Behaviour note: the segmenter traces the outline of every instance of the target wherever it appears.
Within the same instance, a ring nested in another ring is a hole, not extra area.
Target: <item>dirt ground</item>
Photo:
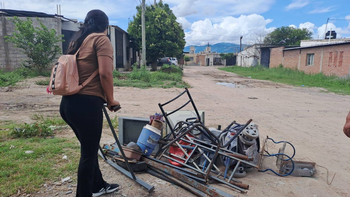
[[[232,195],[252,197],[269,196],[273,197],[286,196],[306,196],[310,197],[323,196],[350,196],[350,139],[343,134],[342,127],[345,121],[345,117],[350,108],[350,96],[327,93],[320,88],[295,87],[286,85],[240,77],[234,74],[218,70],[217,67],[185,67],[183,80],[192,86],[190,92],[198,109],[205,111],[205,126],[210,127],[216,127],[221,124],[224,129],[233,120],[243,124],[251,118],[259,127],[261,144],[267,135],[277,141],[284,140],[291,142],[296,148],[295,160],[310,161],[316,162],[316,173],[313,178],[299,177],[279,177],[270,172],[263,173],[253,170],[247,173],[247,177],[241,179],[243,183],[249,184],[250,187],[247,194],[241,194],[230,188],[216,184],[214,186]],[[19,88],[0,88],[0,120],[14,120],[18,122],[31,122],[31,114],[42,114],[48,116],[57,115],[60,97],[46,94],[45,87],[35,85],[34,81],[41,78],[37,78],[23,82]],[[163,103],[178,95],[183,89],[174,88],[168,89],[143,89],[123,87],[115,87],[115,98],[122,104],[122,109],[116,113],[110,113],[111,116],[146,117],[160,111],[157,103]],[[150,184],[155,186],[155,191],[150,194],[140,186],[129,179],[101,160],[100,165],[106,181],[119,183],[123,188],[117,193],[105,196],[160,196],[193,196],[192,194],[181,188],[147,174],[136,174],[139,178]],[[48,181],[39,192],[30,196],[74,196],[75,185],[69,182],[60,186]],[[103,132],[101,144],[114,142],[110,131],[107,127]],[[263,164],[267,167],[275,167],[275,160],[267,159]],[[234,83],[236,87],[230,87],[216,84],[220,82]],[[268,150],[272,153],[277,153],[279,147],[270,145]],[[327,172],[326,167],[329,171],[329,182],[336,173],[332,184],[327,185]],[[73,133],[68,130],[61,136],[68,137],[74,137]],[[73,178],[77,174],[72,174]]]

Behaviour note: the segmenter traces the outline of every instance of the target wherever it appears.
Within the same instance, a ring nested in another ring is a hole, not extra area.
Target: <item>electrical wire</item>
[[[282,177],[287,176],[293,173],[295,165],[294,164],[293,160],[292,160],[295,155],[295,147],[289,142],[285,141],[281,141],[277,142],[275,141],[271,138],[267,137],[267,140],[271,140],[274,144],[284,143],[288,144],[292,147],[293,151],[293,155],[291,157],[283,153],[271,154],[267,151],[268,147],[266,145],[266,150],[261,150],[268,154],[264,154],[263,156],[270,157],[277,156],[275,157],[282,156],[282,161],[290,161],[292,164],[292,168],[290,172],[286,174],[282,174],[278,173],[273,170],[269,168],[268,168],[264,170],[258,170],[261,172],[265,172],[270,171],[274,173],[275,175],[282,176]],[[287,157],[287,159],[283,159],[283,157]]]
[[[303,160],[307,159],[312,162],[313,162],[317,165],[316,166],[326,169],[327,175],[327,180],[326,181],[328,185],[331,185],[337,173],[334,173],[334,174],[331,181],[329,183],[329,172],[328,168],[325,167],[318,164],[316,164],[317,163],[313,161],[309,158],[307,157],[300,160]]]

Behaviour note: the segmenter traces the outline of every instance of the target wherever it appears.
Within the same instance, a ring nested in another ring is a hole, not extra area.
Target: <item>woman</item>
[[[104,181],[98,163],[98,151],[102,130],[103,118],[102,109],[105,102],[111,111],[121,104],[113,98],[113,48],[107,36],[107,29],[109,22],[107,15],[100,10],[91,10],[86,16],[83,27],[75,34],[68,50],[68,54],[75,54],[80,47],[80,49],[77,55],[77,62],[79,73],[80,83],[83,83],[91,74],[97,70],[99,74],[95,77],[75,95],[67,96],[62,97],[60,108],[60,113],[62,117],[73,130],[81,145],[81,154],[78,171],[78,181],[76,195],[78,197],[85,197],[98,196],[116,191],[120,185],[114,184],[109,184]],[[83,42],[86,37],[86,41]]]

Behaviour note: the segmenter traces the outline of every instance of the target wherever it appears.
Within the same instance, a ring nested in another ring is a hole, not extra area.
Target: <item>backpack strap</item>
[[[92,33],[88,35],[84,40],[80,47],[75,54],[75,56],[77,55],[80,50],[80,49],[89,39],[91,37],[95,35],[106,35],[102,33]],[[95,72],[94,70],[94,74],[93,72],[89,78],[88,76],[88,80],[87,78],[81,85],[83,87],[89,83],[92,79],[98,75],[98,68]]]

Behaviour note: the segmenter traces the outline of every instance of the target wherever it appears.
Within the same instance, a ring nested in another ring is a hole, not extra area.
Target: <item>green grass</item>
[[[22,193],[32,193],[39,190],[44,183],[48,181],[53,182],[58,181],[68,176],[75,179],[79,155],[79,143],[74,139],[59,139],[55,138],[51,139],[33,138],[28,139],[14,139],[5,141],[0,144],[0,196],[11,196],[16,195],[18,190],[20,189]],[[30,150],[35,152],[29,155],[24,152]],[[63,155],[68,155],[68,160],[62,159]]]
[[[328,91],[340,94],[350,94],[350,79],[344,79],[334,76],[326,76],[322,73],[316,74],[305,74],[304,72],[290,69],[286,69],[281,66],[277,68],[272,68],[268,69],[261,66],[249,67],[231,66],[233,67],[218,68],[222,70],[235,73],[239,75],[247,77],[249,76],[254,79],[266,80],[298,86],[319,87],[327,89]]]
[[[189,87],[189,85],[182,81],[182,71],[180,68],[173,66],[163,66],[159,71],[153,72],[148,71],[145,67],[138,68],[134,67],[132,72],[128,74],[121,74],[114,70],[114,86],[125,86],[129,87],[148,88],[154,87],[161,88],[170,88],[174,87],[181,88]]]
[[[16,194],[19,189],[23,193],[32,193],[40,189],[45,182],[52,182],[59,181],[63,178],[69,176],[75,179],[79,157],[79,142],[75,139],[64,139],[54,138],[52,126],[63,126],[67,124],[59,117],[45,117],[41,115],[35,114],[30,117],[35,121],[33,124],[17,124],[13,121],[9,120],[0,120],[0,196],[12,196]],[[35,153],[29,154],[24,152],[31,149]],[[61,159],[64,155],[68,155],[68,160]],[[52,136],[46,139],[36,136],[44,136],[42,137]],[[16,134],[15,130],[24,131]]]

